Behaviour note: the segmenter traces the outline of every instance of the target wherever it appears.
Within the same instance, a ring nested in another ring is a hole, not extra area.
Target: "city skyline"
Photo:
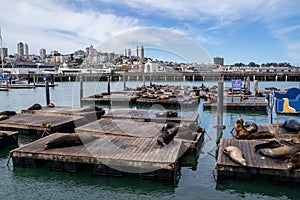
[[[143,45],[145,49],[145,57],[151,57],[163,60],[175,59],[192,62],[202,62],[194,59],[201,56],[194,55],[189,58],[185,55],[189,53],[176,51],[182,47],[181,39],[175,40],[176,34],[161,34],[160,30],[156,36],[149,31],[157,28],[161,30],[168,30],[184,35],[184,39],[188,38],[206,52],[210,57],[212,63],[214,56],[224,57],[224,64],[243,63],[248,63],[252,61],[256,63],[279,62],[288,62],[296,66],[300,64],[300,50],[299,25],[300,18],[297,10],[299,3],[289,0],[283,2],[278,0],[268,1],[244,1],[240,2],[232,1],[220,1],[214,0],[209,2],[189,1],[171,1],[167,0],[163,2],[145,0],[141,2],[134,0],[119,2],[114,0],[90,1],[86,2],[82,1],[17,1],[13,0],[8,3],[1,0],[0,15],[0,24],[4,47],[8,48],[10,54],[17,53],[17,42],[24,41],[29,45],[29,54],[39,55],[39,50],[43,48],[49,52],[54,49],[64,54],[68,54],[91,45],[99,47],[101,51],[107,51],[100,48],[109,40],[114,41],[114,52],[122,54],[125,48],[133,49],[139,45]],[[130,38],[130,46],[123,46],[113,38],[123,35],[122,40]],[[135,35],[127,34],[124,38],[124,33],[134,31]],[[135,31],[149,27],[148,31]],[[163,41],[172,45],[162,45]],[[145,40],[145,45],[139,42]],[[132,38],[137,39],[135,44]],[[191,54],[196,50],[190,50]]]

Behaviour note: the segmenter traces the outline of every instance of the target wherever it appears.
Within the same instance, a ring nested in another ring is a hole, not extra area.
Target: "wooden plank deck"
[[[139,105],[151,105],[155,104],[166,105],[174,105],[181,106],[179,105],[190,106],[197,106],[199,101],[199,100],[197,97],[196,99],[190,98],[188,96],[186,97],[181,97],[165,99],[156,99],[142,98],[142,97],[137,99],[136,102]]]
[[[249,97],[249,98],[242,101],[240,101],[240,97],[234,96],[232,102],[232,97],[228,96],[225,96],[223,102],[224,109],[231,110],[246,110],[263,111],[267,111],[268,103],[265,97]],[[203,104],[203,108],[206,109],[218,108],[217,107],[217,103],[205,102]]]
[[[134,96],[130,93],[112,93],[109,95],[102,95],[104,96],[100,98],[96,98],[95,95],[94,95],[87,97],[82,98],[81,101],[84,103],[104,103],[108,104],[113,103],[124,103],[133,104],[137,101],[135,100],[139,97]]]
[[[18,144],[18,132],[14,131],[0,131],[0,149],[1,149],[5,148],[9,146],[16,145]]]
[[[198,112],[179,112],[177,117],[160,117],[156,116],[156,113],[161,112],[163,111],[155,110],[143,110],[123,109],[119,109],[106,114],[102,116],[102,118],[117,119],[127,119],[138,120],[148,122],[154,122],[163,123],[167,122],[182,123],[190,124],[191,123],[197,123],[199,116]]]
[[[218,174],[218,178],[222,179],[225,177],[234,177],[240,174],[263,175],[267,175],[283,177],[288,178],[293,178],[300,179],[300,170],[287,170],[287,162],[283,159],[276,159],[267,157],[262,155],[255,151],[254,146],[261,143],[266,142],[263,140],[239,140],[235,139],[221,138],[218,151],[217,157],[217,161],[216,166]],[[243,167],[237,164],[230,160],[228,156],[223,153],[223,149],[231,145],[235,146],[240,148],[243,153],[247,163],[247,167]]]
[[[109,119],[101,119],[94,122],[75,128],[75,132],[87,132],[95,135],[100,135],[109,134],[126,136],[139,137],[153,137],[159,135],[162,128],[164,124],[152,122],[143,122],[132,120]]]
[[[52,133],[57,131],[68,132],[73,132],[75,126],[80,126],[89,122],[84,117],[76,116],[55,116],[51,115],[35,114],[19,113],[19,114],[12,116],[8,119],[1,121],[0,122],[0,129],[5,130],[18,130],[20,134],[21,133],[27,134],[27,130],[31,131],[35,131],[37,133],[41,131],[47,131],[48,133]],[[52,125],[50,127],[46,127],[42,124],[46,122],[48,122]]]
[[[155,138],[145,138],[108,135],[102,135],[96,140],[84,145],[69,147],[44,150],[45,143],[62,135],[64,133],[55,133],[28,144],[13,150],[9,153],[12,158],[28,158],[38,160],[58,161],[79,163],[100,164],[115,166],[151,169],[152,168],[165,168],[170,164],[176,162],[184,147],[181,141],[176,139],[166,147],[159,146]]]
[[[93,108],[95,107],[86,107],[82,108],[78,107],[62,106],[56,106],[52,108],[50,107],[45,106],[41,108],[43,109],[37,110],[21,110],[21,113],[39,114],[50,115],[58,116],[59,115],[66,116],[70,116],[74,115],[84,117],[88,119],[90,122],[91,120],[93,121],[97,119],[100,119],[101,117],[105,112],[106,111],[101,108],[98,108],[102,110],[97,111]]]

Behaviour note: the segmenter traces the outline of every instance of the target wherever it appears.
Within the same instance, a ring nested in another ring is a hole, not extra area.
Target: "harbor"
[[[31,136],[22,135],[19,139],[20,149],[9,150],[14,157],[27,157],[34,154],[34,159],[22,159],[15,161],[11,158],[9,165],[13,167],[13,163],[20,163],[19,167],[14,167],[14,174],[21,179],[28,178],[40,182],[40,178],[44,179],[52,176],[54,180],[62,177],[66,180],[79,181],[88,181],[86,186],[78,186],[85,188],[106,187],[108,180],[113,188],[119,188],[114,184],[129,183],[125,186],[119,186],[126,189],[137,187],[144,191],[147,190],[142,186],[138,186],[131,181],[149,185],[147,196],[153,196],[151,192],[162,194],[161,189],[154,189],[158,185],[166,190],[170,190],[167,196],[174,195],[182,195],[181,190],[187,190],[191,188],[204,188],[214,194],[215,198],[222,196],[240,196],[240,187],[247,188],[243,190],[251,197],[261,196],[256,188],[250,186],[256,183],[265,188],[277,187],[267,179],[263,181],[250,178],[230,180],[233,178],[220,179],[216,182],[212,173],[216,168],[218,154],[215,154],[218,146],[217,140],[221,138],[220,145],[225,140],[229,140],[233,137],[230,131],[239,116],[243,117],[245,121],[255,121],[259,126],[259,130],[268,130],[276,131],[276,118],[281,123],[290,118],[297,119],[297,116],[283,115],[277,115],[273,112],[273,125],[269,125],[270,121],[269,110],[263,113],[252,111],[247,112],[240,110],[230,111],[224,110],[224,123],[226,127],[219,136],[218,131],[213,127],[217,122],[217,116],[214,108],[209,110],[203,109],[204,100],[201,98],[197,112],[185,112],[177,108],[178,116],[173,118],[156,116],[160,111],[158,105],[144,109],[129,105],[120,105],[112,104],[101,107],[106,113],[99,119],[86,125],[74,127],[76,133],[88,133],[96,134],[100,137],[110,138],[117,145],[125,147],[124,152],[134,152],[145,151],[145,149],[135,149],[141,144],[153,144],[152,148],[158,144],[154,138],[158,136],[154,130],[160,131],[165,122],[174,122],[182,125],[196,122],[200,126],[205,128],[205,132],[194,140],[200,142],[188,142],[175,137],[175,141],[181,141],[181,147],[186,148],[193,145],[198,146],[198,154],[191,154],[183,159],[167,160],[175,163],[168,171],[157,171],[153,173],[124,173],[97,162],[92,161],[88,156],[82,158],[80,153],[87,152],[83,146],[75,146],[70,148],[45,150],[44,146],[47,141],[58,136],[56,133],[28,143],[26,138]],[[56,88],[50,88],[51,102],[55,103],[55,108],[44,107],[40,110],[31,111],[26,109],[35,101],[45,106],[45,88],[38,88],[32,91],[34,98],[21,106],[13,108],[22,114],[35,114],[40,116],[43,112],[48,115],[63,116],[75,115],[81,117],[90,116],[86,113],[79,110],[80,103],[79,82],[67,82],[61,84]],[[107,92],[107,82],[83,82],[85,96],[90,96],[99,93]],[[169,185],[161,185],[162,177],[173,177],[177,176],[177,189]],[[127,154],[109,154],[111,159],[115,158],[120,164],[122,156],[126,159],[133,159]],[[282,186],[290,198],[298,192],[287,185]],[[119,86],[123,86],[123,82],[111,82],[111,91],[121,90]],[[113,129],[115,125],[105,126],[100,125],[109,119],[115,121],[119,130]],[[238,144],[253,146],[260,142],[237,140]],[[61,101],[61,95],[57,95],[56,92],[64,92],[64,104],[57,104]],[[287,82],[283,88],[296,86],[294,82]],[[259,87],[263,88],[271,84],[259,81]],[[272,197],[277,196],[270,191],[263,195]],[[202,85],[198,82],[187,82],[186,85]],[[9,157],[5,158],[0,163],[5,167]],[[128,86],[135,87],[137,82],[127,82]],[[62,87],[71,89],[72,93],[65,93]],[[204,82],[210,87],[214,86],[216,82]],[[179,145],[172,155],[178,155]],[[99,159],[109,159],[103,155],[99,154]],[[234,186],[234,194],[229,194],[227,190],[231,190]],[[283,138],[288,139],[292,137],[285,134]],[[197,196],[196,192],[191,192],[192,196]],[[123,142],[119,137],[127,138]],[[39,168],[33,170],[36,163]],[[90,161],[83,165],[81,163],[88,160]],[[112,131],[111,135],[103,134]],[[44,162],[34,162],[38,160],[44,160]],[[129,125],[133,122],[134,129]],[[225,81],[225,86],[231,83]],[[153,134],[147,137],[143,134]],[[81,109],[88,108],[87,104]],[[5,109],[13,110],[9,106]],[[24,90],[18,90],[21,94]],[[102,131],[101,127],[107,127]],[[79,163],[77,159],[83,159]],[[259,162],[256,166],[261,167]],[[230,159],[225,162],[230,163]],[[69,177],[69,173],[74,174]],[[189,184],[193,182],[193,187]],[[172,143],[170,147],[174,148]],[[109,150],[113,152],[117,150]]]

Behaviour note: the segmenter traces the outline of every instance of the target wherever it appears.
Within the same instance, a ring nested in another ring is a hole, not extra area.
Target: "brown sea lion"
[[[259,150],[259,154],[260,153],[263,155],[274,158],[286,158],[290,157],[294,154],[300,151],[300,146],[279,146],[281,147],[273,148],[264,148]]]
[[[48,106],[46,107],[53,108],[55,107],[54,103],[50,103],[47,105]]]
[[[274,138],[274,133],[269,131],[262,131],[254,133],[253,133],[248,136],[247,139],[265,139]]]
[[[95,94],[94,97],[97,98],[102,98],[104,96],[101,94]]]
[[[155,113],[156,116],[159,117],[177,117],[178,116],[178,112],[176,111],[170,110],[166,110],[164,111]]]
[[[14,111],[2,111],[1,113],[0,111],[0,115],[5,115],[12,116],[18,114]]]
[[[246,163],[245,157],[244,159],[242,151],[238,148],[239,147],[234,146],[227,146],[223,151],[232,161],[243,166],[244,166],[248,165]]]
[[[0,115],[0,121],[8,119],[10,117],[7,115]]]
[[[293,119],[289,119],[291,120],[287,120],[283,123],[282,127],[289,131],[295,132],[300,131],[300,124],[297,120]]]
[[[62,148],[66,147],[77,146],[82,145],[95,140],[99,138],[98,137],[89,135],[87,134],[79,134],[73,133],[75,134],[65,134],[59,137],[47,142],[46,143],[44,147],[46,149]]]
[[[234,137],[237,139],[245,139],[249,137],[249,134],[247,130],[245,129],[243,129],[237,132],[236,133]]]
[[[170,143],[176,135],[179,129],[179,127],[177,126],[170,128],[166,130],[162,130],[161,133],[161,134],[157,139],[157,143],[160,145],[164,146]]]
[[[270,149],[275,148],[282,146],[283,146],[281,143],[276,140],[272,140],[272,141],[266,143],[262,143],[254,146],[255,150],[256,151],[257,151],[264,148],[272,148]]]
[[[295,153],[290,159],[289,159],[287,167],[289,170],[295,169],[299,169],[300,167],[300,152]]]
[[[39,104],[36,103],[34,104],[30,107],[29,106],[28,110],[38,110],[42,109],[42,106]]]
[[[46,128],[51,128],[51,122],[47,121],[43,121],[45,122],[42,122],[42,126]]]
[[[162,95],[157,98],[161,100],[165,99],[169,99],[169,96],[167,95]]]
[[[255,123],[251,123],[249,124],[245,124],[244,126],[250,135],[251,134],[257,132],[258,128],[258,127]]]
[[[238,118],[238,119],[235,124],[234,127],[235,131],[238,132],[243,129],[244,129],[244,120],[242,118]]]

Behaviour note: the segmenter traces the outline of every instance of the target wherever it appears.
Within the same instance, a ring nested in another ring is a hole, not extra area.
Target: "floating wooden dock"
[[[13,150],[9,153],[12,158],[14,167],[24,167],[35,168],[43,166],[45,163],[50,162],[50,169],[71,172],[77,172],[82,164],[93,164],[93,174],[100,175],[112,175],[119,176],[124,175],[128,172],[140,172],[140,178],[165,179],[173,181],[179,176],[177,164],[178,157],[181,155],[185,148],[181,140],[176,140],[176,139],[165,147],[158,145],[155,138],[149,138],[133,137],[110,135],[99,135],[99,138],[87,144],[77,146],[44,150],[45,143],[59,137],[64,133],[55,133]]]
[[[164,111],[154,110],[143,110],[123,109],[118,109],[120,110],[115,110],[102,116],[102,118],[117,119],[128,119],[141,121],[150,122],[156,122],[161,123],[170,122],[188,124],[194,123],[198,123],[198,120],[199,116],[198,112],[178,112],[178,116],[176,117],[160,117],[155,114],[159,113]]]
[[[41,135],[53,133],[58,131],[63,132],[73,132],[75,127],[84,125],[89,121],[84,117],[72,115],[70,116],[65,116],[38,114],[19,113],[19,114],[12,116],[8,119],[0,121],[0,129],[5,130],[17,131],[21,134],[27,134],[25,135],[36,134]],[[46,123],[51,126],[42,125]]]
[[[134,96],[130,93],[110,93],[112,94],[103,95],[102,97],[98,97],[98,98],[94,95],[87,97],[81,99],[82,103],[87,104],[114,104],[135,104],[138,97]]]
[[[224,96],[223,103],[224,109],[230,110],[234,110],[257,111],[267,111],[268,105],[269,105],[265,97],[248,97],[248,99],[240,100],[240,97],[236,96],[230,97],[232,96],[226,96],[225,98]],[[203,108],[206,109],[211,109],[215,108],[216,109],[218,105],[217,102],[208,102],[208,101],[203,103]]]
[[[0,131],[0,149],[1,149],[14,145],[18,145],[18,132],[14,131]]]
[[[21,113],[26,113],[44,115],[63,116],[78,116],[86,118],[89,121],[94,121],[101,118],[102,115],[105,114],[105,110],[104,109],[93,106],[81,108],[79,107],[59,106],[56,106],[52,108],[50,107],[44,106],[46,107],[42,107],[42,109],[38,110],[21,110]]]
[[[195,98],[195,99],[191,97],[185,96],[187,97],[180,97],[165,99],[156,99],[142,98],[138,98],[136,101],[137,105],[140,106],[147,106],[157,104],[169,106],[198,106],[199,100],[199,98]]]
[[[287,162],[283,159],[276,159],[267,157],[262,155],[255,151],[254,146],[262,143],[267,142],[262,140],[241,140],[233,139],[221,138],[218,151],[216,169],[217,167],[218,180],[231,179],[251,179],[255,178],[255,175],[265,175],[269,176],[275,180],[279,181],[294,182],[300,182],[300,170],[287,170]],[[228,146],[235,146],[239,148],[243,153],[247,163],[246,167],[237,164],[230,160],[228,156],[223,153],[223,150]]]
[[[0,88],[4,88],[15,89],[32,89],[36,87],[35,85],[29,84],[8,84],[6,85],[0,85]]]
[[[119,136],[141,137],[144,138],[157,138],[161,134],[161,130],[164,125],[165,124],[153,122],[146,122],[133,120],[111,119],[105,118],[87,124],[80,127],[75,128],[75,132],[78,133],[83,132],[88,133],[92,135],[105,135],[109,134]],[[175,138],[180,139],[186,147],[189,152],[199,153],[198,152],[203,142],[204,138],[204,133],[195,133],[195,137],[192,139],[183,139],[179,137],[181,132],[180,128]]]

